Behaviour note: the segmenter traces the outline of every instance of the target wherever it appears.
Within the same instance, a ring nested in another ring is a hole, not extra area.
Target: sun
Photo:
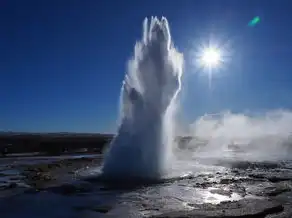
[[[209,39],[201,40],[194,40],[194,46],[190,50],[190,54],[189,56],[192,67],[193,65],[192,72],[200,74],[208,77],[209,86],[211,89],[213,77],[221,74],[225,74],[228,72],[227,70],[233,54],[235,53],[232,47],[232,41],[229,39],[220,40],[210,36]]]
[[[209,86],[211,89],[212,83],[213,75],[220,73],[223,73],[222,69],[226,69],[226,65],[228,61],[229,63],[231,53],[227,46],[223,43],[213,42],[210,41],[209,43],[198,43],[197,48],[193,50],[192,57],[191,55],[192,60],[195,65],[195,72],[202,73],[208,76]]]
[[[201,64],[206,67],[211,68],[218,66],[218,63],[219,65],[221,59],[221,55],[219,50],[215,48],[209,47],[210,48],[206,48],[202,51],[201,60],[202,63]]]
[[[212,74],[216,72],[216,73],[222,70],[222,68],[226,69],[226,63],[227,65],[230,60],[231,54],[231,49],[229,45],[229,42],[221,42],[221,43],[217,40],[209,40],[209,42],[198,42],[194,49],[192,49],[191,54],[192,63],[195,65],[196,72],[212,73]]]

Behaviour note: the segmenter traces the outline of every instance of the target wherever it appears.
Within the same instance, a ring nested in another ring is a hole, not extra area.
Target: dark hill
[[[91,152],[101,152],[105,145],[110,142],[113,137],[113,134],[100,134],[96,133],[92,134],[86,133],[20,133],[6,132],[2,132],[0,135],[0,150],[3,153],[15,153],[38,152],[52,153],[56,154],[64,152],[71,152],[82,149]]]

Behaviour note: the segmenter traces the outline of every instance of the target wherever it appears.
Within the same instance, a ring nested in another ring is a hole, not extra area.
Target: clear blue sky
[[[108,0],[104,1],[84,0],[0,0],[0,130],[43,132],[71,131],[76,132],[115,132],[118,107],[118,99],[121,85],[126,67],[126,62],[132,53],[135,41],[141,36],[141,25],[144,17],[154,15],[167,17],[176,47],[186,55],[186,67],[182,97],[183,118],[184,122],[192,121],[198,116],[227,109],[238,112],[246,110],[269,110],[277,108],[291,108],[292,104],[292,15],[291,10],[292,2],[288,0],[268,1],[247,0],[241,1],[232,0],[226,1],[191,0],[171,1],[141,0],[118,1]],[[233,52],[232,59],[226,68],[214,76],[212,92],[208,88],[208,80],[205,74],[196,74],[189,57],[190,52],[198,42],[204,42],[212,34],[213,38],[225,42],[230,41]],[[247,26],[248,21],[258,14],[262,20],[258,26],[251,28]]]

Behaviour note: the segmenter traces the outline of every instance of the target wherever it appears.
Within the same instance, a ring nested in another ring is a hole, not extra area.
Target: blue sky
[[[121,85],[126,69],[126,63],[133,52],[134,43],[141,37],[143,17],[154,15],[168,17],[175,46],[185,54],[186,64],[181,101],[180,117],[184,123],[193,122],[197,117],[207,113],[213,113],[228,109],[236,112],[249,111],[261,111],[292,107],[292,61],[292,32],[291,28],[292,16],[289,10],[292,6],[289,0],[276,1],[254,0],[236,1],[232,0],[212,1],[205,0],[199,1],[190,0],[176,1],[129,1],[57,0],[43,1],[1,0],[0,6],[0,130],[43,132],[69,131],[74,132],[115,132],[118,113],[118,99]],[[211,91],[208,87],[208,80],[206,74],[196,72],[190,55],[199,43],[206,43],[210,37],[221,43],[229,43],[232,54],[231,60],[221,71],[214,74]],[[249,20],[258,15],[263,20],[255,27],[246,27]]]

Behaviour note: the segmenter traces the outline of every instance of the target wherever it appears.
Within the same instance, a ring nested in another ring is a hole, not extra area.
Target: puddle
[[[20,173],[18,170],[14,169],[5,169],[7,170],[2,170],[1,173],[2,174],[5,176],[13,176],[21,174]]]
[[[225,201],[237,201],[243,198],[242,197],[242,196],[237,193],[232,193],[230,196],[218,194],[216,193],[206,192],[205,194],[204,203],[207,203],[218,204]]]

